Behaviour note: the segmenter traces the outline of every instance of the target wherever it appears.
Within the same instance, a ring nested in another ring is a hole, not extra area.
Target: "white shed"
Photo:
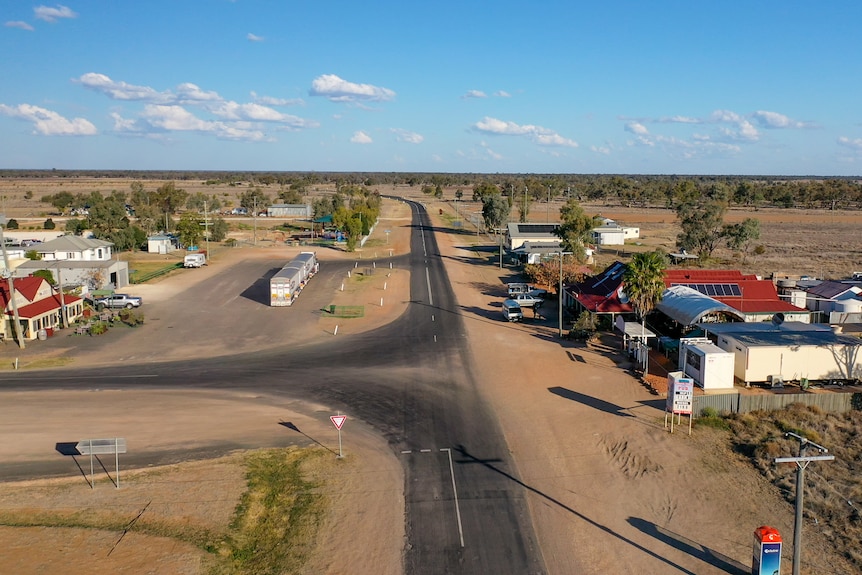
[[[679,365],[685,374],[693,379],[695,384],[707,391],[721,389],[732,389],[734,385],[734,354],[724,350],[709,342],[699,341],[687,341],[684,337],[680,340],[679,355]]]
[[[735,375],[739,380],[749,383],[774,381],[827,380],[853,380],[862,378],[862,339],[834,333],[830,331],[810,331],[798,332],[776,331],[757,333],[722,333],[718,339],[720,346],[735,355]]]

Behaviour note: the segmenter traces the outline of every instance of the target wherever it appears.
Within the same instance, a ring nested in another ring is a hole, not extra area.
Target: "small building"
[[[639,238],[640,228],[622,226],[612,219],[606,218],[601,218],[602,224],[592,230],[592,238],[594,243],[599,246],[604,245],[624,245],[626,240]]]
[[[734,381],[735,359],[734,354],[720,348],[707,339],[701,338],[681,338],[679,348],[679,367],[685,375],[692,378],[695,384],[707,391],[730,389],[734,388]]]
[[[147,252],[150,253],[163,254],[163,255],[179,249],[177,237],[166,234],[159,234],[147,237]]]
[[[274,204],[266,208],[266,217],[287,218],[304,218],[308,219],[312,217],[313,213],[312,206],[304,204]]]
[[[513,251],[521,247],[525,242],[538,243],[560,242],[560,238],[555,232],[560,228],[559,224],[540,223],[508,222],[505,242],[505,246],[508,251]]]
[[[862,320],[862,282],[851,280],[840,281],[828,280],[819,283],[804,290],[805,304],[806,308],[818,314],[822,320],[831,323],[853,323]],[[797,286],[803,285],[797,282]]]

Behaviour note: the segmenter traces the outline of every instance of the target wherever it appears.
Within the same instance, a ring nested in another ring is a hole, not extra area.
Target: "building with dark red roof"
[[[665,273],[665,287],[682,286],[688,287],[736,310],[742,314],[747,322],[771,321],[776,314],[782,314],[784,320],[809,323],[811,315],[808,311],[780,298],[774,283],[770,280],[763,280],[752,274],[743,274],[737,270],[668,269]]]
[[[755,274],[743,274],[737,270],[668,269],[665,273],[665,287],[685,286],[734,310],[747,322],[771,321],[775,315],[781,313],[786,321],[810,322],[810,312],[781,299],[772,281],[759,279]],[[580,311],[613,316],[623,314],[633,314],[634,310],[625,294],[623,277],[627,265],[616,261],[602,272],[566,288],[566,303],[574,305]]]
[[[18,337],[13,323],[16,305],[24,341],[36,339],[40,330],[52,331],[60,328],[63,324],[62,318],[64,305],[68,324],[80,318],[83,312],[83,301],[80,297],[69,294],[60,294],[42,277],[29,276],[13,279],[14,301],[10,294],[9,279],[0,279],[0,306],[4,307],[3,320],[0,324],[0,338],[7,339]]]

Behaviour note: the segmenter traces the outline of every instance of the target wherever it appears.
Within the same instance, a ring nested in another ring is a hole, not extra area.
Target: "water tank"
[[[796,280],[792,279],[779,279],[777,282],[777,287],[780,289],[784,289],[795,288],[797,284]]]

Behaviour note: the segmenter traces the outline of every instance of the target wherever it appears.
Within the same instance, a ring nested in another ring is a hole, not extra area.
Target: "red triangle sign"
[[[342,427],[347,418],[346,415],[337,415],[335,416],[330,416],[330,419],[336,428],[336,429],[341,430]]]

